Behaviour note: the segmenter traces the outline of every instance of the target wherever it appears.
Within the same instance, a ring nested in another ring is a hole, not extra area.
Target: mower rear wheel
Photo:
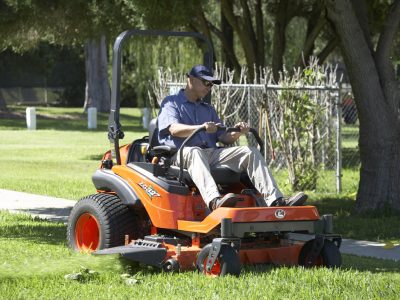
[[[236,252],[231,246],[227,245],[222,245],[220,252],[215,262],[210,271],[207,271],[206,268],[208,256],[212,248],[212,244],[207,244],[199,253],[198,258],[197,256],[196,266],[199,271],[205,275],[215,277],[222,276],[230,274],[231,275],[239,276],[241,269],[240,260],[239,256]]]
[[[130,238],[138,238],[138,231],[141,235],[145,235],[145,231],[142,226],[143,222],[139,219],[134,210],[130,209],[115,195],[99,193],[82,198],[74,207],[71,212],[68,220],[67,233],[67,240],[70,247],[79,251],[93,251],[123,245],[125,240],[125,235],[129,235]]]
[[[341,254],[337,246],[333,242],[329,240],[325,240],[323,246],[319,255],[316,259],[312,265],[307,262],[314,242],[314,240],[310,240],[304,244],[301,250],[299,257],[299,265],[306,267],[323,266],[329,268],[335,268],[340,267],[342,263]]]

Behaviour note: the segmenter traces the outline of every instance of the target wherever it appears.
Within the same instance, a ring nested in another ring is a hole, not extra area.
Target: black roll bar
[[[209,40],[199,33],[193,32],[179,32],[156,30],[142,30],[134,29],[132,30],[128,30],[123,32],[116,38],[113,49],[112,70],[111,106],[110,108],[108,137],[111,143],[114,144],[115,155],[117,164],[120,165],[121,161],[119,150],[119,139],[123,139],[124,136],[119,119],[120,113],[120,92],[121,70],[121,54],[124,43],[128,38],[136,35],[145,36],[186,37],[191,37],[196,38],[205,43],[208,49],[204,54],[203,60],[205,66],[212,70],[213,60],[213,49]]]

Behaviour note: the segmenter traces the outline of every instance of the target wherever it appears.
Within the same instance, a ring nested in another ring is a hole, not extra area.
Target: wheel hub
[[[76,223],[75,230],[75,235],[76,247],[80,250],[87,251],[91,252],[96,250],[99,246],[100,228],[97,220],[92,214],[88,213],[83,213],[78,219]]]

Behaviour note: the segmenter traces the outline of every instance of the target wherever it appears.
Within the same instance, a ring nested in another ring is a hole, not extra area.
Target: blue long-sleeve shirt
[[[160,144],[171,146],[178,148],[180,147],[185,138],[174,137],[169,133],[169,125],[176,123],[190,125],[201,125],[207,122],[222,123],[213,106],[203,101],[192,102],[187,99],[182,88],[176,95],[167,96],[162,102],[160,111],[158,117],[158,125],[159,133],[158,137]],[[201,131],[189,142],[188,146],[198,146],[204,148],[216,148],[217,144],[218,138],[224,131],[218,131],[212,134]]]

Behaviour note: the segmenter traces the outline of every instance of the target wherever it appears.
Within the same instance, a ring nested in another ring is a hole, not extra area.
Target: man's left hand
[[[238,123],[233,127],[240,128],[240,132],[243,134],[247,134],[248,133],[250,129],[249,125],[245,122],[240,122]]]

